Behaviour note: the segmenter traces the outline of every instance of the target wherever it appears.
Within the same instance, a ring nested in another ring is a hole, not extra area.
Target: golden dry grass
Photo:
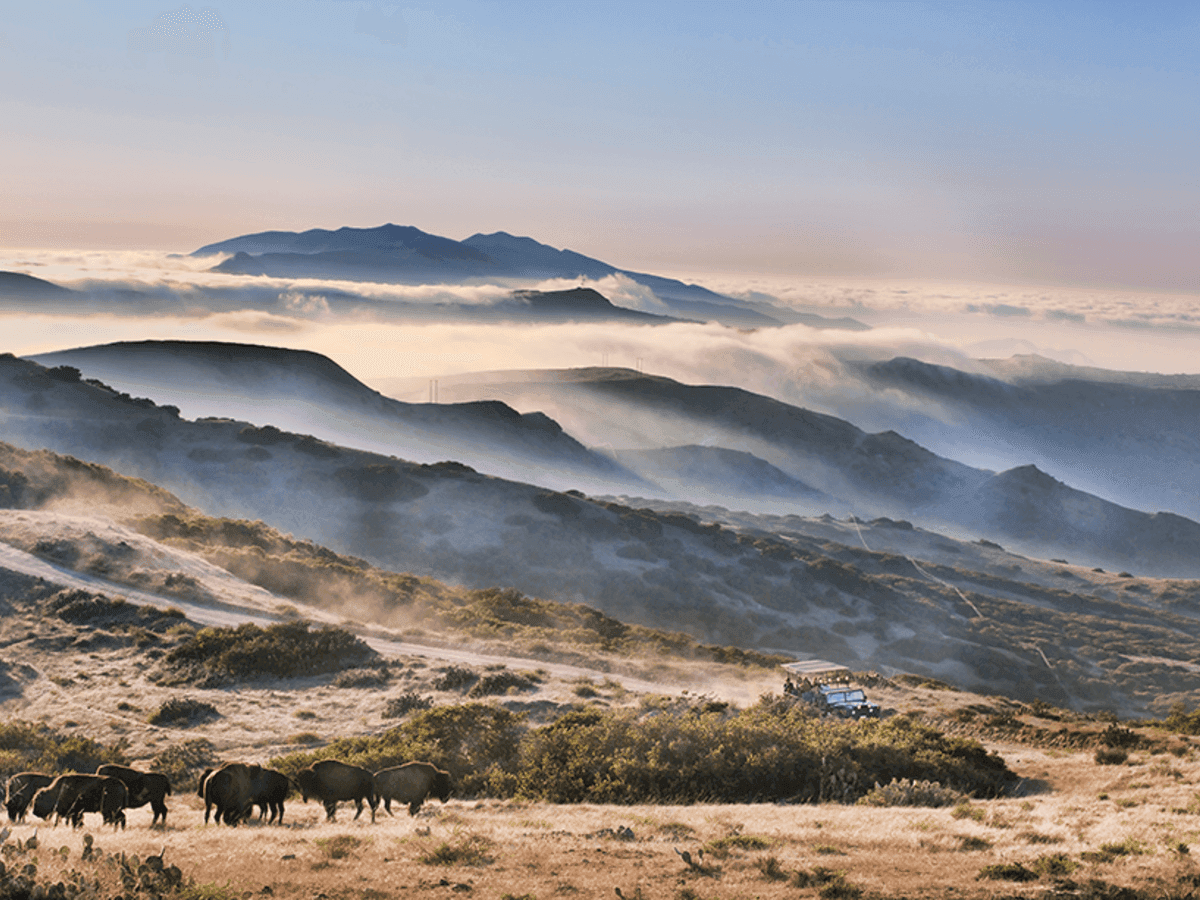
[[[885,896],[926,897],[1037,896],[1054,886],[1050,874],[1028,883],[977,879],[984,867],[1018,863],[1035,870],[1039,858],[1062,854],[1077,885],[1091,880],[1152,890],[1200,875],[1189,846],[1200,839],[1200,757],[1136,753],[1125,766],[1098,766],[1087,752],[1063,753],[1014,746],[999,748],[1023,779],[1021,795],[957,808],[922,809],[827,805],[559,806],[542,803],[454,800],[444,805],[434,802],[416,817],[380,815],[374,824],[342,807],[336,823],[325,823],[319,805],[289,802],[286,827],[204,825],[196,797],[174,796],[168,830],[150,829],[148,810],[131,811],[128,831],[113,833],[88,821],[97,846],[107,853],[156,854],[165,847],[165,861],[216,893],[294,898],[387,897],[449,890],[480,897],[583,897],[668,898]],[[82,832],[41,827],[42,866],[81,866]],[[34,826],[12,826],[12,839],[26,840]],[[46,851],[67,846],[66,863]]]

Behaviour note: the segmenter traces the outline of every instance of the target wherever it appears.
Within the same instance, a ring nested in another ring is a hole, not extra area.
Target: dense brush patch
[[[530,728],[522,717],[501,708],[480,704],[448,706],[414,712],[408,721],[380,735],[336,741],[318,752],[281,757],[271,763],[289,774],[321,758],[338,758],[374,770],[413,759],[425,759],[451,772],[459,795],[591,803],[833,801],[852,802],[894,779],[934,782],[976,797],[1002,795],[1016,778],[1001,758],[975,742],[951,737],[902,715],[885,721],[837,722],[815,718],[800,708],[767,697],[748,710],[664,700],[630,710],[573,710],[544,727]]]
[[[215,685],[226,681],[268,677],[287,678],[325,674],[362,666],[378,660],[378,654],[362,641],[343,629],[324,627],[310,630],[308,622],[297,621],[276,624],[265,628],[249,623],[233,628],[205,628],[186,638],[166,655],[154,677],[159,684]]]
[[[122,747],[106,747],[89,738],[74,734],[63,734],[43,724],[23,721],[10,721],[0,725],[0,780],[5,780],[14,773],[25,771],[36,771],[52,774],[68,772],[93,772],[100,765],[111,763],[124,764],[125,760]]]

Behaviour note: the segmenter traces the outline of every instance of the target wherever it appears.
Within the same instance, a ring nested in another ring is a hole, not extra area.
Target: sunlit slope
[[[147,404],[117,397],[100,387],[45,379],[33,393],[11,382],[43,373],[34,363],[8,361],[5,434],[106,460],[126,473],[150,476],[210,515],[259,519],[285,532],[390,570],[473,588],[514,587],[526,595],[570,603],[580,601],[621,622],[687,632],[703,642],[830,658],[855,668],[921,672],[959,685],[1084,708],[1110,708],[1130,712],[1165,709],[1174,699],[1200,699],[1200,675],[1191,662],[1199,653],[1200,588],[1194,582],[1122,577],[1056,562],[1046,563],[1007,554],[996,546],[959,542],[889,519],[832,528],[831,519],[791,518],[774,529],[611,503],[482,476],[458,465],[418,465],[334,446],[309,438],[231,421],[188,422]],[[188,541],[226,527],[193,526],[177,513],[152,510],[156,538]],[[0,467],[18,505],[34,480],[23,472],[22,452],[13,450]],[[233,527],[224,565],[256,556]],[[12,414],[35,395],[40,415]],[[464,616],[485,623],[491,615],[483,607]],[[307,580],[302,566],[292,580]]]

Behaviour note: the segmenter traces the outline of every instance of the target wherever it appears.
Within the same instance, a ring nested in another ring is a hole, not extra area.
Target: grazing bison
[[[125,785],[128,792],[127,808],[138,808],[149,802],[153,812],[152,827],[161,820],[164,829],[168,810],[164,798],[171,793],[170,783],[166,776],[156,773],[145,773],[126,766],[109,764],[98,767],[96,775],[118,778]]]
[[[450,774],[427,762],[410,762],[402,765],[384,769],[374,774],[374,790],[377,797],[382,802],[387,813],[392,816],[390,805],[392,800],[408,804],[410,816],[416,814],[428,796],[433,795],[445,803],[451,792]]]
[[[277,820],[281,825],[284,811],[284,802],[292,786],[288,778],[281,773],[253,764],[231,763],[215,770],[207,769],[201,777],[197,793],[205,800],[205,824],[209,821],[210,812],[216,808],[215,822],[235,826],[250,814],[255,804],[270,812],[269,823]]]
[[[268,824],[277,823],[282,824],[284,812],[284,803],[293,788],[291,780],[284,774],[275,770],[263,768],[255,780],[257,788],[252,802],[260,808],[260,820],[264,812],[269,812]]]
[[[326,811],[328,821],[334,821],[338,801],[353,800],[356,804],[355,820],[361,815],[364,799],[369,803],[373,823],[378,801],[374,791],[374,779],[372,774],[365,769],[336,760],[322,760],[296,774],[295,780],[305,803],[311,797],[322,801]]]
[[[9,820],[15,823],[22,822],[36,792],[49,785],[54,780],[54,776],[35,772],[23,772],[12,775],[8,780],[6,787],[6,807]]]
[[[207,825],[210,810],[215,807],[215,822],[235,826],[249,812],[253,802],[253,770],[260,767],[239,763],[231,763],[214,770],[206,771],[201,780],[199,791],[205,802],[205,821]]]
[[[56,826],[61,819],[68,819],[75,828],[82,827],[84,812],[100,812],[104,823],[123,828],[126,822],[124,811],[128,798],[128,792],[125,786],[119,779],[91,774],[67,774],[58,777],[35,794],[31,803],[34,814],[45,820],[54,814]]]

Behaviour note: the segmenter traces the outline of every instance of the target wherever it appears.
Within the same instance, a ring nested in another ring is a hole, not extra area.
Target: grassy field
[[[342,808],[335,823],[326,823],[319,805],[290,801],[284,828],[253,823],[234,829],[203,824],[198,797],[175,795],[167,830],[150,829],[148,809],[132,811],[127,831],[113,833],[90,821],[83,832],[40,826],[35,850],[16,850],[34,834],[35,825],[12,826],[4,854],[10,869],[36,858],[41,879],[57,880],[74,871],[115,885],[122,871],[118,856],[158,857],[179,870],[178,895],[194,897],[373,898],[461,892],[480,897],[609,897],[641,898],[928,897],[1067,896],[1117,898],[1190,896],[1200,882],[1200,869],[1189,850],[1200,838],[1200,759],[1190,746],[1155,754],[1134,752],[1124,765],[1098,765],[1091,754],[1008,745],[997,748],[1023,779],[1015,797],[936,808],[846,806],[837,804],[641,806],[561,805],[490,800],[433,802],[418,815],[353,819],[352,809]],[[93,860],[80,859],[90,835]]]

